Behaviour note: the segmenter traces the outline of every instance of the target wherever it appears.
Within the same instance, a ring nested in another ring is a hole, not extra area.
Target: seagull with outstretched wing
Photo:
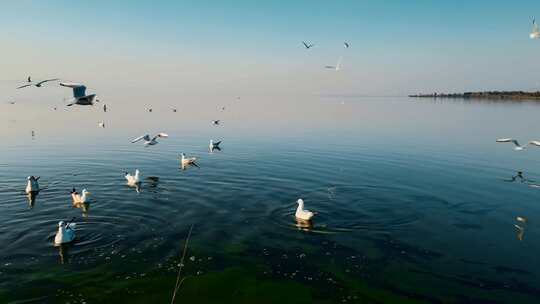
[[[73,97],[70,103],[66,106],[71,106],[76,104],[79,105],[92,105],[99,100],[96,99],[96,94],[94,94],[86,95],[86,86],[82,84],[78,83],[60,83],[60,86],[68,87],[73,89]]]
[[[26,84],[18,87],[16,88],[19,89],[31,86],[40,87],[42,87],[42,83],[43,84],[47,82],[60,80],[58,78],[52,79],[47,79],[36,83],[32,83],[30,77],[28,79],[29,81],[30,82]]]
[[[315,45],[313,44],[309,44],[304,41],[302,41],[302,43],[306,49],[309,49]]]
[[[136,138],[131,141],[131,143],[135,143],[139,141],[144,140],[145,147],[146,146],[156,145],[158,143],[157,139],[160,138],[167,138],[168,136],[168,134],[161,132],[151,138],[149,134],[146,134]]]
[[[512,138],[503,138],[501,139],[497,139],[496,142],[501,143],[513,143],[515,146],[514,150],[519,151],[525,150],[529,145],[532,145],[540,147],[540,141],[533,140],[528,142],[527,145],[520,145],[518,141]]]

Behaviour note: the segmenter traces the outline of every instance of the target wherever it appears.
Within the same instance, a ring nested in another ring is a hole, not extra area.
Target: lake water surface
[[[28,98],[14,104],[0,104],[0,303],[169,303],[185,238],[193,224],[183,275],[187,277],[177,296],[177,302],[209,303],[537,303],[540,296],[540,187],[540,147],[516,152],[511,144],[496,144],[497,137],[514,137],[523,142],[540,138],[540,104],[532,102],[482,102],[455,100],[412,99],[399,97],[326,97],[264,98],[232,96],[208,100],[170,101],[171,107],[157,101],[150,114],[151,100],[105,101],[110,111],[103,113],[101,106],[72,108]],[[52,245],[58,221],[74,218],[78,226],[76,242],[59,248]],[[295,201],[303,197],[307,208],[318,212],[311,226],[299,225],[294,219]],[[142,134],[162,131],[171,136],[150,148],[129,141]],[[23,192],[27,175],[39,175],[43,189],[32,203]],[[70,190],[74,187],[92,192],[90,202],[84,209],[71,206]],[[126,185],[123,172],[140,169],[143,181],[139,192]],[[200,157],[199,166],[180,170],[178,154]],[[222,151],[208,152],[208,140],[223,140]],[[521,170],[529,182],[507,182]],[[211,126],[211,119],[222,119],[221,126]],[[517,216],[527,218],[526,225],[515,220]],[[98,128],[98,121],[105,121],[107,128]]]

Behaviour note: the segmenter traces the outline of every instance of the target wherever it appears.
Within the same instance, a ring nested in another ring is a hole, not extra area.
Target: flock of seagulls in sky
[[[323,68],[330,70],[339,71],[341,70],[341,63],[343,59],[343,56],[340,56],[336,64],[337,65],[327,65]],[[307,41],[302,41],[302,43],[306,50],[308,50],[315,46],[314,45],[314,44],[306,42]],[[351,45],[347,42],[344,42],[343,45],[345,49],[348,49],[350,46]]]

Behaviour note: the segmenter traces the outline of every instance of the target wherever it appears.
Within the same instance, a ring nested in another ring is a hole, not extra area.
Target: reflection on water
[[[49,111],[54,125],[80,125],[88,134],[83,135],[45,124],[33,142],[25,129],[20,137],[6,134],[6,143],[0,151],[0,282],[0,302],[33,301],[52,302],[100,302],[104,299],[95,294],[95,285],[106,291],[108,301],[170,301],[170,288],[175,281],[184,237],[195,223],[183,273],[187,278],[180,292],[184,301],[197,303],[273,301],[289,298],[291,303],[449,302],[454,303],[510,302],[535,303],[539,291],[539,231],[532,225],[540,212],[538,189],[532,188],[540,173],[540,154],[532,150],[519,154],[494,144],[494,139],[507,134],[531,139],[540,126],[535,118],[536,104],[423,102],[397,99],[351,100],[341,106],[338,99],[272,107],[260,112],[260,105],[246,97],[222,110],[219,118],[228,123],[217,128],[208,123],[212,114],[192,107],[193,115],[179,119],[171,110],[152,105],[155,113],[125,107],[127,113],[115,114],[121,103],[107,110],[107,134],[94,125],[104,116],[102,108]],[[59,220],[77,217],[77,242],[54,249],[51,234]],[[147,150],[129,143],[132,136],[148,130],[167,129],[171,136],[167,142]],[[21,181],[29,174],[39,174],[48,185],[27,203],[21,194]],[[68,191],[74,185],[82,185],[93,191],[92,202],[70,206]],[[179,172],[177,155],[182,150],[201,157],[202,170],[191,167]],[[295,215],[297,197],[305,198],[309,209],[319,212],[311,222],[298,222]],[[146,176],[137,187],[126,187],[126,179],[118,174],[128,168],[139,168]],[[14,118],[32,127],[21,111],[8,114],[1,108],[0,124]],[[226,139],[226,150],[209,150],[207,138]],[[522,117],[528,126],[505,121],[504,117]],[[528,220],[513,219],[509,214],[526,216]],[[261,121],[272,122],[273,126],[258,127]]]
[[[33,208],[35,204],[37,196],[38,196],[39,192],[40,191],[34,191],[27,193],[28,203],[30,208]]]

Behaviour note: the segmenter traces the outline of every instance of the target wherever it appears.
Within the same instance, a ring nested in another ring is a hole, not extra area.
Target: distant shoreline
[[[540,100],[540,91],[533,92],[517,91],[487,91],[483,92],[476,92],[454,93],[441,93],[419,94],[408,95],[409,97],[418,98],[461,98],[468,99],[466,98],[479,99],[503,99],[526,100]]]

